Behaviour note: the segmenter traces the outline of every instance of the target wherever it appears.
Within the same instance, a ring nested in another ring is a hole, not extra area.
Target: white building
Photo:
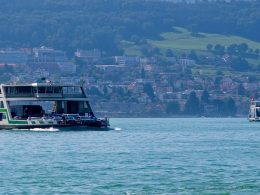
[[[19,50],[7,49],[2,49],[4,50],[0,50],[0,64],[26,64],[28,59],[28,54],[27,54],[24,52]]]
[[[68,57],[67,59],[65,52],[58,50],[54,50],[54,49],[42,46],[43,47],[37,48],[33,48],[33,61],[38,62],[46,63],[47,62],[63,62],[68,61]]]
[[[123,65],[136,65],[140,63],[140,58],[137,56],[115,56],[115,60],[116,64]]]
[[[101,51],[97,49],[89,50],[80,50],[78,49],[75,53],[75,57],[76,57],[86,62],[96,62],[96,63],[100,61],[101,57]]]

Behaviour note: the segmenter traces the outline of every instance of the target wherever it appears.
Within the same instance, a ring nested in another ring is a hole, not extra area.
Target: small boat
[[[94,115],[87,96],[82,86],[76,85],[65,85],[48,82],[48,83],[15,84],[0,84],[0,129],[23,129],[50,128],[85,129],[87,128],[95,130],[109,130],[109,120],[106,118],[98,118]]]
[[[251,100],[250,105],[249,113],[248,118],[249,121],[252,122],[260,122],[260,101]]]

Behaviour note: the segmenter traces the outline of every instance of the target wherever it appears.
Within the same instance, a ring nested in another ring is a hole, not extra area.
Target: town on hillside
[[[22,83],[39,82],[43,77],[53,82],[72,84],[78,83],[84,85],[91,102],[98,115],[112,117],[188,117],[192,116],[196,117],[200,116],[211,117],[234,116],[247,116],[250,99],[259,97],[260,80],[255,75],[243,71],[236,74],[225,70],[225,63],[233,57],[226,53],[219,54],[213,58],[212,56],[198,56],[193,50],[188,54],[175,54],[172,50],[167,50],[165,55],[133,56],[126,55],[118,56],[104,56],[99,49],[82,50],[78,49],[73,56],[67,56],[65,52],[42,46],[37,48],[4,48],[0,49],[0,83]],[[208,64],[215,62],[218,68],[213,69]],[[208,45],[208,50],[212,50],[212,46]],[[237,61],[234,63],[242,63]]]

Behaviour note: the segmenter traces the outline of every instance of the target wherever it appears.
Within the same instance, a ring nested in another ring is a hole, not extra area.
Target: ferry
[[[251,100],[250,105],[249,113],[248,118],[249,121],[252,122],[260,122],[260,101]]]
[[[106,118],[97,118],[94,114],[90,105],[89,100],[82,86],[78,85],[69,85],[57,84],[49,82],[42,83],[20,84],[0,84],[0,129],[24,129],[47,128],[59,128],[78,129],[109,130],[109,120]]]

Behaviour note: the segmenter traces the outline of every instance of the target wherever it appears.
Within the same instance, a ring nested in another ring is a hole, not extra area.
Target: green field
[[[167,49],[171,49],[176,52],[183,52],[186,50],[195,50],[199,52],[207,52],[206,47],[209,43],[213,45],[220,44],[226,46],[234,43],[236,44],[247,43],[250,48],[254,49],[260,48],[260,43],[252,41],[242,37],[236,36],[228,36],[217,34],[200,33],[196,36],[193,36],[191,32],[183,28],[176,27],[174,31],[170,32],[162,33],[160,40],[147,40],[150,45],[160,48],[161,51],[165,51]],[[122,42],[121,46],[123,48],[127,55],[139,55],[141,54],[139,46],[131,42]]]

